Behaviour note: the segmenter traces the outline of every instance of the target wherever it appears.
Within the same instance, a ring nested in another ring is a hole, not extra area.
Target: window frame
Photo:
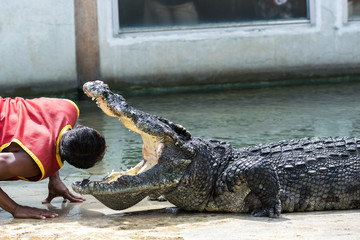
[[[350,1],[347,0],[343,0],[343,6],[346,6],[342,9],[344,9],[344,14],[343,12],[344,18],[344,23],[355,22],[360,21],[360,16],[349,16],[349,6],[348,2]]]
[[[193,32],[191,31],[205,30],[233,28],[250,27],[256,28],[263,27],[269,27],[287,25],[296,25],[303,24],[314,25],[316,16],[315,1],[317,0],[306,0],[308,7],[307,11],[307,15],[310,19],[300,19],[278,20],[270,20],[248,21],[232,23],[207,24],[203,24],[187,26],[174,26],[158,27],[130,28],[125,30],[120,28],[119,11],[118,0],[112,0],[112,14],[113,36],[116,37],[121,37],[127,35],[149,34],[162,33],[177,32],[187,30],[185,31]]]

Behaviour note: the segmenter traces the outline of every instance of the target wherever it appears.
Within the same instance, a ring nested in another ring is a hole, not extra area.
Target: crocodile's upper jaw
[[[142,173],[148,170],[157,164],[162,152],[164,145],[163,140],[158,137],[150,135],[142,131],[136,127],[131,119],[123,115],[114,114],[114,111],[108,107],[108,105],[105,100],[106,96],[103,95],[109,91],[108,85],[101,82],[102,83],[98,85],[89,83],[84,84],[83,88],[86,95],[96,102],[97,104],[107,115],[119,118],[120,120],[126,128],[141,135],[143,143],[142,150],[143,159],[134,167],[124,172],[113,172],[104,178],[104,182],[112,182],[117,180],[117,178],[123,175],[133,175]]]

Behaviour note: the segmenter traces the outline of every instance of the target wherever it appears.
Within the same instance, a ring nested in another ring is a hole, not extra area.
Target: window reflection
[[[126,29],[133,28],[162,27],[187,26],[192,25],[196,26],[201,25],[238,23],[248,21],[286,20],[289,19],[308,19],[308,0],[212,0],[123,0],[119,0],[119,13],[120,29]]]
[[[175,25],[179,25],[198,24],[198,16],[197,11],[195,8],[194,2],[191,0],[145,0],[144,7],[144,19],[145,25],[150,26],[161,26],[166,25],[170,26]]]
[[[348,14],[350,19],[356,17],[354,18],[359,18],[360,16],[360,0],[348,0]]]
[[[257,18],[262,19],[269,19],[267,20],[276,19],[284,19],[305,18],[307,11],[306,5],[306,1],[282,0],[256,0],[255,10],[256,14],[255,14]]]

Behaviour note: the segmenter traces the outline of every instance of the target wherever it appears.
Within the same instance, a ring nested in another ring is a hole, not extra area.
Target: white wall
[[[74,16],[74,7],[73,0],[0,0],[0,92],[5,92],[13,88],[25,88],[32,87],[35,89],[51,89],[58,90],[63,88],[76,87],[76,80]]]
[[[301,24],[270,26],[227,28],[212,29],[196,31],[180,31],[156,33],[128,34],[118,37],[113,37],[112,14],[112,5],[111,0],[98,0],[99,30],[100,40],[101,66],[103,79],[114,82],[121,87],[133,86],[135,82],[139,85],[146,86],[163,86],[187,84],[200,84],[247,81],[260,81],[266,79],[272,79],[300,77],[310,77],[331,74],[360,74],[360,46],[358,42],[360,38],[360,23],[344,23],[344,13],[346,13],[346,1],[340,0],[333,1],[323,0],[313,0],[315,13],[312,20],[313,24]]]
[[[128,34],[114,37],[112,0],[97,0],[98,5],[100,57],[102,79],[124,90],[145,87],[164,87],[194,84],[253,82],[267,80],[334,75],[360,75],[360,22],[344,23],[346,0],[310,0],[315,3],[312,23],[270,26],[244,27],[176,31],[170,32]],[[77,82],[75,47],[74,6],[73,0],[0,0],[0,94],[14,88],[31,88],[35,90],[55,90],[76,88]]]

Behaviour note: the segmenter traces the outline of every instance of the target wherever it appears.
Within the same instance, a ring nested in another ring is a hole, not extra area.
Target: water
[[[217,139],[227,141],[235,147],[242,147],[255,144],[273,142],[288,139],[318,136],[360,136],[360,83],[355,83],[344,84],[270,88],[256,89],[244,89],[240,90],[174,94],[169,95],[125,96],[129,104],[136,108],[149,113],[167,118],[172,121],[182,125],[196,137]],[[142,143],[139,135],[127,130],[118,119],[106,116],[97,108],[96,104],[88,99],[77,101],[81,110],[80,123],[97,129],[106,137],[108,148],[103,162],[94,168],[83,172],[83,175],[102,175],[112,170],[119,171],[133,166],[141,160],[141,151]],[[80,173],[72,168],[71,172]]]
[[[348,83],[346,84],[320,85],[236,90],[170,94],[131,96],[125,96],[129,104],[136,108],[146,112],[167,118],[172,121],[182,125],[196,137],[217,139],[227,141],[235,147],[242,147],[262,143],[274,142],[288,139],[319,136],[360,136],[360,83]],[[118,119],[107,116],[87,97],[80,99],[73,99],[79,106],[81,113],[78,123],[92,127],[98,130],[105,136],[108,148],[104,160],[92,169],[84,170],[75,169],[67,164],[61,170],[61,176],[69,181],[76,180],[86,177],[98,179],[112,170],[119,171],[132,167],[141,160],[142,156],[141,152],[142,146],[140,135],[127,130]]]

